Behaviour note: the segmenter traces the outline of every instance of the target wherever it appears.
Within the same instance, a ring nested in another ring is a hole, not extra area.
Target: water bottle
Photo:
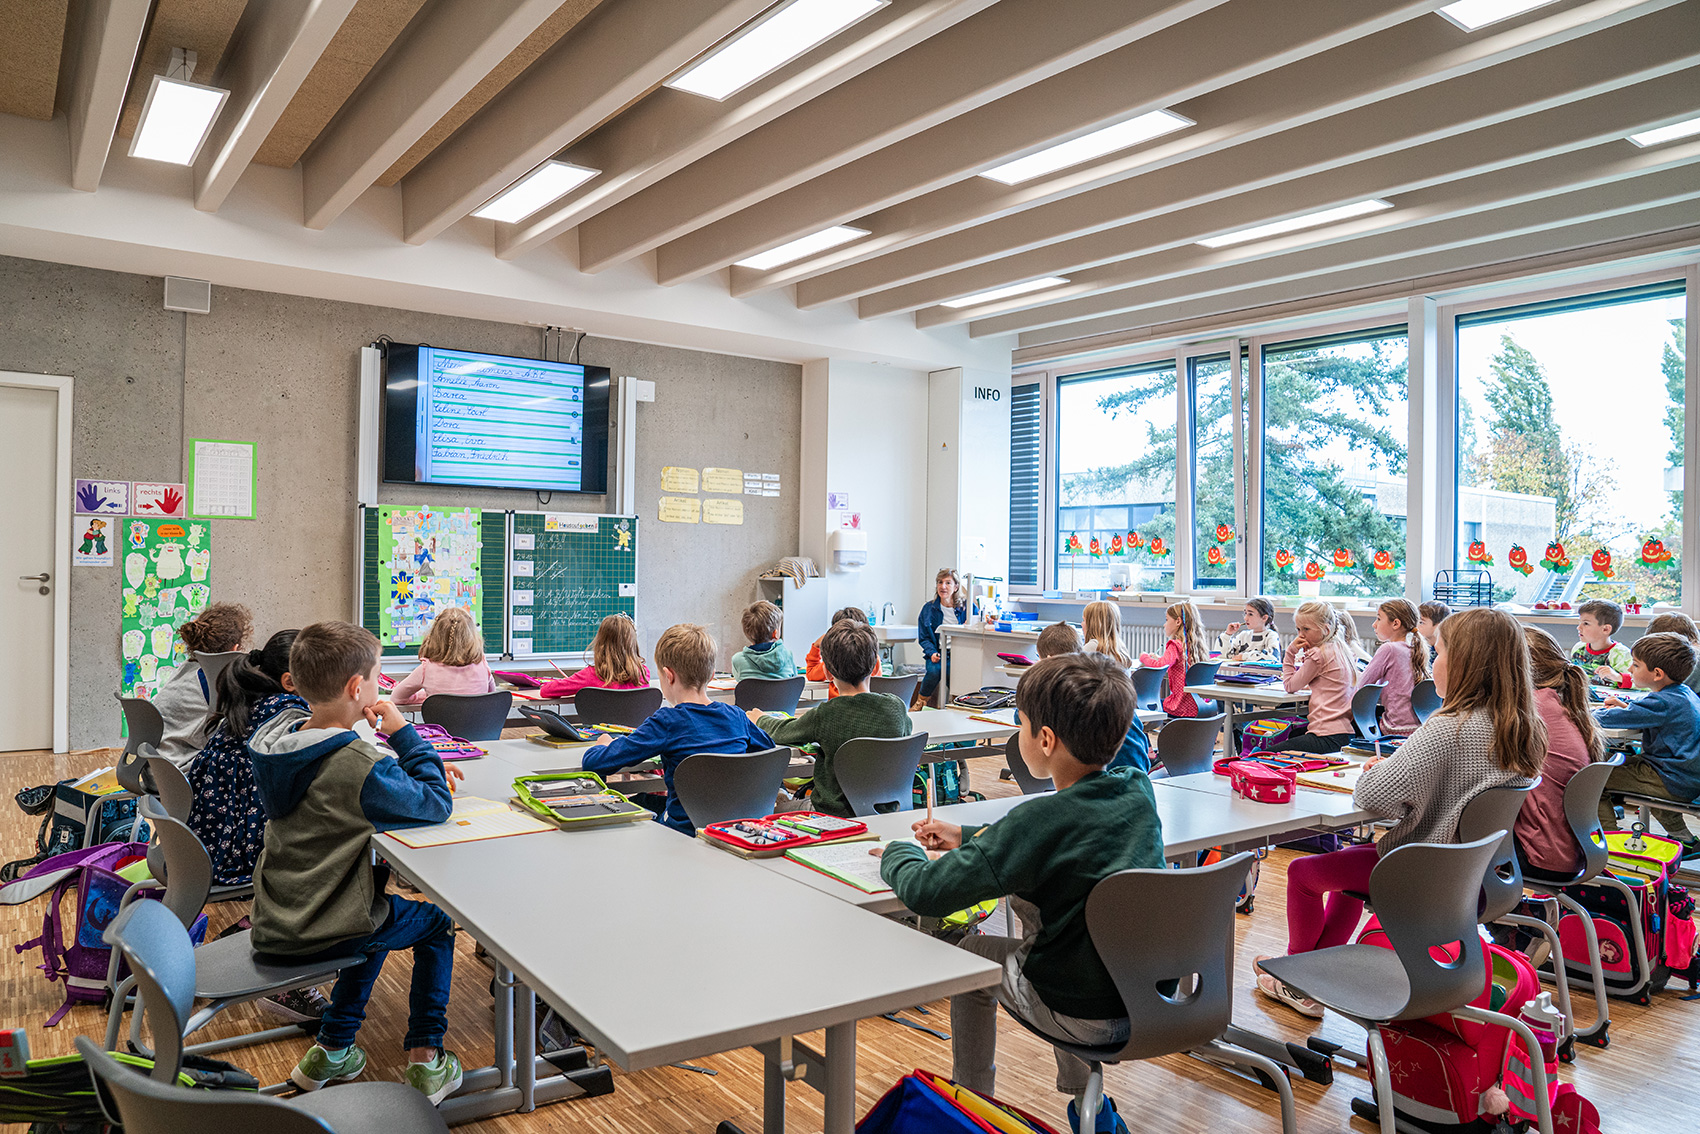
[[[1558,1038],[1564,1033],[1565,1017],[1553,1004],[1551,991],[1542,991],[1523,1007],[1519,1016],[1534,1034],[1540,1046],[1542,1059],[1550,1074],[1556,1071]]]

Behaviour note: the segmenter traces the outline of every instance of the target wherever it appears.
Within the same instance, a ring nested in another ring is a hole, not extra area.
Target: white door
[[[0,386],[0,499],[7,502],[8,523],[0,545],[0,627],[4,627],[5,648],[0,649],[0,751],[52,748],[54,652],[54,593],[67,582],[55,577],[55,496],[58,396],[54,390]]]

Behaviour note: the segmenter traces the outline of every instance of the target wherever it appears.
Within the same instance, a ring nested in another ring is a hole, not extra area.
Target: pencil
[[[927,812],[926,821],[930,825],[933,819],[934,801],[934,766],[929,763],[926,779],[926,796]]]
[[[568,677],[572,676],[551,659],[549,663],[562,677]]]

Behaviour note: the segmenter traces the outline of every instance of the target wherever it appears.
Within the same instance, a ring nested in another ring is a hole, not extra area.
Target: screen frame
[[[584,369],[584,431],[580,466],[581,484],[580,488],[422,480],[417,478],[418,364],[420,348],[438,349],[429,344],[380,343],[383,355],[379,400],[379,472],[382,483],[430,485],[437,488],[488,488],[543,493],[559,492],[573,495],[606,496],[608,491],[608,459],[612,381],[610,367],[571,363]],[[446,347],[523,363],[550,362],[544,359],[496,354],[488,351]]]

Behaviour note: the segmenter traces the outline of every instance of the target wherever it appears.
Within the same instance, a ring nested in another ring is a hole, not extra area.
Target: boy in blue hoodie
[[[782,624],[782,615],[779,606],[764,600],[752,604],[742,613],[742,628],[749,645],[732,657],[732,674],[738,681],[750,677],[776,679],[793,677],[797,671],[796,663],[786,644],[778,637]]]
[[[313,1045],[290,1076],[304,1092],[360,1076],[366,1064],[364,1052],[353,1043],[387,953],[403,948],[413,951],[406,1081],[436,1103],[460,1087],[463,1074],[458,1056],[442,1047],[453,962],[453,921],[438,907],[388,894],[370,862],[369,841],[374,832],[444,822],[452,810],[451,788],[439,757],[387,700],[378,700],[379,643],[370,632],[345,622],[320,622],[301,630],[290,649],[288,679],[309,707],[283,709],[256,730],[249,743],[258,791],[268,822],[253,880],[252,939],[256,953],[276,955],[294,963],[360,952],[369,959],[339,973]],[[388,754],[354,730],[360,720],[386,731],[395,754]]]
[[[688,756],[698,753],[736,754],[766,750],[774,746],[772,740],[733,705],[711,700],[706,687],[712,676],[716,647],[712,636],[701,625],[678,624],[663,632],[654,651],[660,686],[669,705],[655,712],[635,731],[614,741],[604,735],[582,755],[582,769],[604,776],[650,759],[660,759],[666,788],[665,804],[658,818],[669,827],[694,837],[695,829],[673,789],[675,768]]]
[[[1630,705],[1614,695],[1607,698],[1597,720],[1603,729],[1643,729],[1641,751],[1612,772],[1599,808],[1603,827],[1614,830],[1619,824],[1614,812],[1614,791],[1653,796],[1688,804],[1700,797],[1700,698],[1683,683],[1695,667],[1695,648],[1680,634],[1651,632],[1633,643],[1628,675],[1637,686],[1652,690]],[[1652,814],[1671,837],[1681,843],[1684,858],[1700,854],[1700,844],[1689,831],[1680,813],[1655,809]]]

